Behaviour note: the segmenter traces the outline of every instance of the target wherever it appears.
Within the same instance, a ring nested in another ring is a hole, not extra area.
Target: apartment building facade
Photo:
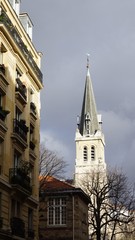
[[[0,240],[21,239],[38,239],[38,164],[39,155],[40,133],[40,91],[43,87],[42,76],[40,69],[41,54],[37,52],[32,42],[32,31],[33,25],[31,20],[27,14],[20,14],[20,0],[0,0]]]

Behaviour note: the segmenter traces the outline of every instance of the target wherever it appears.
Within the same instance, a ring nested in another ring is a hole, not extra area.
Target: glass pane
[[[60,224],[60,207],[55,207],[55,224]]]
[[[53,207],[49,207],[49,223],[50,225],[53,224]]]
[[[61,213],[62,217],[61,222],[62,224],[66,224],[66,207],[62,207],[62,215]]]

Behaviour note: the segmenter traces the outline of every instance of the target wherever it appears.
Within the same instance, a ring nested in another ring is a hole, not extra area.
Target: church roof
[[[99,128],[98,118],[97,113],[95,99],[93,90],[92,83],[90,75],[89,66],[89,59],[87,59],[87,70],[85,86],[83,102],[82,107],[81,117],[80,118],[79,131],[82,136],[85,135],[86,135],[87,130],[86,129],[86,121],[89,120],[89,126],[90,134],[95,134],[95,133]]]

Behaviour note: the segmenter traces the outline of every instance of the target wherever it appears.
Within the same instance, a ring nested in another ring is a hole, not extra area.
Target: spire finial
[[[90,61],[89,60],[90,54],[87,53],[87,68],[89,68],[89,63]]]
[[[87,53],[87,76],[90,77],[89,66],[89,58],[90,54]]]

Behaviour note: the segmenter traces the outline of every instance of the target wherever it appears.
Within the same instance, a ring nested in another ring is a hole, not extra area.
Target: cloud
[[[90,53],[90,68],[94,91],[98,110],[102,110],[103,124],[103,129],[105,134],[106,144],[105,150],[107,163],[114,165],[122,165],[129,175],[133,175],[134,164],[135,142],[134,132],[135,126],[135,96],[134,92],[135,86],[135,69],[134,65],[135,59],[135,33],[134,28],[135,16],[134,12],[135,6],[135,0],[118,0],[104,0],[100,1],[96,0],[73,0],[56,0],[35,0],[32,4],[26,0],[22,0],[22,10],[29,12],[34,24],[33,35],[34,46],[43,52],[42,65],[42,70],[44,77],[44,88],[41,93],[41,135],[47,138],[48,144],[61,152],[70,165],[70,169],[74,169],[75,161],[75,145],[74,141],[76,126],[76,116],[81,112],[86,70],[86,52]],[[37,12],[37,8],[40,13],[40,18]]]
[[[72,159],[71,156],[71,152],[67,145],[63,142],[56,138],[58,137],[54,135],[54,133],[47,131],[41,131],[41,143],[45,144],[46,147],[51,150],[57,152],[55,153],[59,155],[57,156],[63,157],[64,160],[67,164],[66,172],[65,177],[70,177],[72,178],[73,176],[73,172],[74,170],[73,165],[71,168],[71,163]]]
[[[109,111],[107,112],[102,112],[102,113],[104,120],[104,131],[106,138],[106,160],[109,166],[113,166],[113,167],[117,166],[123,168],[123,169],[129,177],[133,176],[133,170],[135,167],[135,163],[134,159],[135,145],[134,134],[133,130],[135,127],[135,119],[128,118],[127,116],[124,116],[115,112]]]

